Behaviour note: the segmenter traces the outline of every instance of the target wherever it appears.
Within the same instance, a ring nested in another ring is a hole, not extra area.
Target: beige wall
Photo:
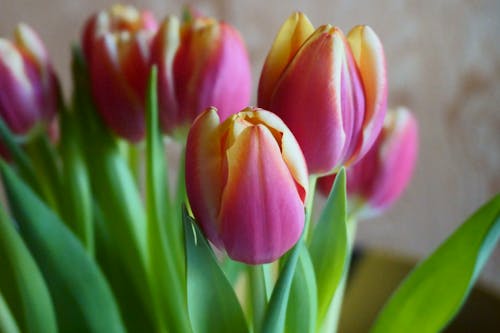
[[[500,190],[500,38],[500,2],[496,0],[482,1],[461,0],[453,1],[282,1],[239,1],[221,0],[211,2],[193,1],[201,10],[230,22],[238,27],[246,40],[251,57],[255,82],[266,53],[280,24],[294,10],[305,11],[314,24],[331,23],[340,26],[346,33],[354,24],[365,23],[372,26],[385,44],[390,82],[390,105],[405,104],[415,111],[421,126],[421,146],[420,157],[414,180],[402,199],[384,218],[364,223],[359,227],[359,241],[366,245],[418,257],[427,254],[485,200]],[[40,1],[16,0],[0,0],[0,35],[9,35],[17,21],[24,21],[35,27],[46,41],[64,83],[68,85],[69,43],[78,39],[82,21],[90,14],[109,5],[113,1],[89,1],[50,0]],[[181,2],[163,1],[134,1],[138,6],[151,8],[158,17],[180,13]],[[500,293],[500,247],[497,248],[482,277]]]

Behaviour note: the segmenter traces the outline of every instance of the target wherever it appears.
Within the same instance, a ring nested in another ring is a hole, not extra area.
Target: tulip
[[[19,24],[16,29],[13,42],[0,37],[0,116],[13,133],[19,135],[26,135],[38,124],[48,124],[53,118],[56,113],[59,90],[59,85],[51,64],[46,50],[41,40],[34,30],[25,24]]]
[[[347,166],[359,160],[371,146],[380,131],[386,110],[387,91],[386,86],[385,60],[382,46],[378,38],[371,28],[364,26],[355,27],[346,38],[340,29],[329,25],[323,25],[315,30],[303,14],[295,13],[282,26],[266,59],[259,82],[258,101],[259,106],[267,108],[282,118],[295,135],[304,153],[310,173],[319,175],[330,174],[343,165]]]
[[[291,132],[277,116],[265,110],[247,108],[240,112],[231,116],[221,123],[219,115],[215,108],[209,108],[195,120],[188,135],[186,151],[186,185],[189,201],[195,217],[206,237],[217,247],[225,250],[230,257],[236,260],[251,264],[271,262],[280,257],[298,241],[304,226],[304,206],[308,185],[307,167],[299,146]]]
[[[150,68],[150,44],[153,36],[157,29],[157,24],[152,14],[147,11],[139,11],[131,6],[116,5],[107,11],[102,11],[90,18],[85,25],[82,40],[83,51],[89,68],[92,95],[98,111],[106,125],[110,128],[119,136],[131,141],[139,141],[144,137],[145,129],[145,95]]]
[[[168,17],[160,27],[154,39],[152,49],[152,63],[157,65],[159,69],[158,90],[161,123],[164,131],[170,133],[177,128],[190,125],[196,117],[208,107],[213,106],[217,108],[220,116],[223,120],[233,113],[248,105],[250,97],[251,81],[250,65],[247,52],[244,43],[237,30],[223,22],[219,22],[212,18],[203,17],[188,10],[182,23],[173,17]]]
[[[394,111],[389,111],[386,116],[381,133],[368,153],[357,163],[347,170],[347,191],[350,202],[354,204],[359,211],[360,216],[368,217],[377,215],[387,209],[399,198],[411,179],[416,160],[418,147],[418,129],[417,122],[413,115],[405,108],[399,108]],[[329,193],[335,176],[329,176],[318,179],[318,188],[325,196]]]

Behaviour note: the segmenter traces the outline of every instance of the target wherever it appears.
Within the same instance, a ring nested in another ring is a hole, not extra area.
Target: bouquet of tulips
[[[411,176],[417,155],[418,129],[416,118],[405,107],[387,111],[386,65],[382,43],[370,26],[355,26],[346,36],[339,28],[325,24],[316,29],[303,13],[294,13],[283,23],[264,63],[258,87],[258,107],[249,107],[251,88],[249,59],[242,39],[233,26],[187,8],[182,20],[170,15],[158,24],[152,13],[127,6],[116,5],[91,17],[84,26],[81,43],[72,49],[72,101],[65,102],[47,52],[39,36],[27,25],[19,25],[12,40],[0,39],[0,168],[5,196],[0,207],[0,332],[334,332],[337,327],[358,221],[383,212],[400,196]],[[500,234],[500,195],[484,205],[426,259],[415,268],[394,293],[373,324],[373,332],[435,332],[444,328],[460,309]],[[313,213],[316,186],[327,201]]]

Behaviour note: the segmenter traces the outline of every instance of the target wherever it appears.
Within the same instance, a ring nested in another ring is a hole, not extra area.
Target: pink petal
[[[311,36],[314,31],[314,27],[305,14],[299,12],[295,12],[289,17],[281,27],[266,58],[261,74],[259,82],[258,95],[258,106],[268,110],[271,104],[271,100],[277,84],[283,72],[295,55],[305,41]]]
[[[238,137],[233,146],[227,151],[228,171],[228,177],[222,198],[222,204],[219,216],[222,239],[228,255],[233,259],[251,264],[259,264],[273,261],[280,257],[296,243],[300,236],[304,223],[304,209],[302,201],[296,189],[295,182],[282,158],[278,144],[269,129],[263,125],[248,126]]]
[[[209,240],[217,246],[221,248],[222,244],[219,238],[216,217],[219,212],[220,203],[222,192],[222,178],[223,180],[221,161],[221,142],[218,129],[220,121],[216,109],[210,108],[199,116],[194,122],[189,132],[186,147],[186,159],[185,163],[186,173],[186,188],[191,208],[204,233]]]

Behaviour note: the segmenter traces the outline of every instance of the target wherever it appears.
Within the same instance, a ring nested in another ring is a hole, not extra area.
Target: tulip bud
[[[360,216],[369,217],[379,214],[395,202],[409,183],[416,161],[418,146],[418,129],[417,122],[413,115],[405,108],[399,108],[394,111],[389,111],[386,116],[381,133],[371,148],[361,160],[347,170],[347,191],[350,202],[360,209]],[[318,188],[323,194],[327,195],[331,189],[335,176],[329,176],[318,179]]]
[[[236,110],[240,110],[248,104],[250,96],[251,82],[250,66],[246,49],[238,32],[228,24],[194,14],[188,10],[184,23],[180,24],[175,18],[169,17],[164,21],[154,39],[152,50],[152,63],[159,67],[158,92],[160,107],[160,118],[162,126],[165,132],[170,132],[181,125],[190,125],[199,114],[208,107],[213,106],[218,109],[220,117],[224,120]]]
[[[264,110],[247,108],[240,112],[231,116],[222,123],[216,109],[210,107],[194,121],[188,136],[186,151],[186,185],[189,201],[195,217],[206,237],[217,247],[225,250],[230,257],[236,260],[251,264],[258,264],[274,261],[285,253],[298,241],[304,227],[304,206],[308,185],[306,164],[297,142],[287,127],[276,115]]]
[[[13,42],[0,37],[0,115],[12,132],[19,135],[27,134],[37,124],[41,122],[48,124],[56,113],[59,90],[58,82],[44,46],[38,35],[28,25],[20,24],[16,29]]]
[[[144,137],[145,127],[144,120],[145,95],[150,68],[150,42],[157,28],[157,24],[152,14],[146,11],[140,12],[132,6],[115,5],[109,10],[100,12],[89,19],[85,26],[82,41],[83,50],[89,67],[92,94],[98,110],[104,121],[116,134],[131,141],[140,141]]]
[[[360,159],[379,132],[385,112],[386,88],[385,65],[382,47],[377,37],[369,27],[360,27],[353,30],[347,40],[340,29],[326,24],[307,35],[313,27],[302,14],[293,14],[282,27],[265,62],[259,84],[258,106],[265,106],[282,118],[295,135],[303,151],[311,174],[330,174],[342,165],[349,165]],[[356,54],[351,51],[351,44],[355,47]]]

